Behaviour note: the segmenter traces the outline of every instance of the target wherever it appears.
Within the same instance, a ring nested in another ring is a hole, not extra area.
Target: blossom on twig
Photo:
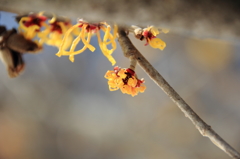
[[[70,27],[72,27],[71,23],[70,21],[66,19],[63,21],[57,20],[55,16],[54,15],[52,19],[48,21],[49,23],[43,31],[38,33],[39,41],[40,44],[46,43],[48,45],[55,46],[59,48],[60,47],[65,34]],[[63,48],[67,49],[68,48],[69,48],[71,44],[73,39],[73,35],[69,35],[67,41],[64,45]]]
[[[98,42],[101,50],[103,53],[114,66],[116,62],[112,55],[111,55],[116,48],[116,44],[115,40],[117,31],[117,26],[114,26],[114,31],[112,35],[110,32],[112,27],[105,22],[95,23],[89,23],[80,19],[78,23],[70,28],[66,33],[63,39],[58,52],[56,55],[60,57],[64,55],[69,56],[69,60],[73,62],[74,62],[74,55],[80,54],[88,48],[91,52],[95,51],[95,47],[92,45],[90,43],[91,38],[94,33],[96,33],[98,38]],[[82,29],[79,31],[78,35],[73,41],[69,51],[66,51],[63,46],[65,45],[66,41],[66,40],[72,32],[78,28]],[[77,44],[81,41],[81,39],[84,45],[82,49],[75,51]],[[100,34],[100,30],[101,30],[106,33],[105,34],[102,41]],[[107,47],[110,43],[112,45],[112,49],[108,49]]]
[[[124,93],[134,96],[138,94],[139,92],[143,93],[145,91],[146,87],[143,83],[145,82],[143,79],[139,80],[136,76],[135,71],[129,68],[127,69],[121,69],[120,67],[116,66],[113,71],[111,70],[110,72],[110,70],[105,74],[105,78],[109,80],[108,82],[109,88],[110,91],[114,91],[119,89]]]
[[[144,45],[148,45],[148,43],[151,47],[156,48],[160,48],[158,49],[162,50],[166,47],[166,43],[159,38],[156,38],[156,36],[160,33],[158,29],[156,27],[152,26],[149,27],[144,29],[143,30],[142,34],[145,39],[146,39],[147,43]],[[165,33],[168,31],[164,30]]]
[[[36,36],[38,32],[40,32],[41,27],[43,26],[47,26],[46,22],[47,18],[48,17],[43,16],[43,12],[41,12],[37,14],[31,14],[27,16],[21,18],[19,22],[19,29],[20,33],[21,33],[28,39],[32,39]]]
[[[140,27],[133,25],[131,26],[132,28],[136,38],[141,40],[141,41],[146,39],[146,43],[145,46],[149,44],[150,44],[151,47],[156,48],[160,48],[158,49],[162,50],[166,47],[166,43],[160,39],[156,37],[158,34],[162,32],[166,34],[167,33],[170,31],[167,29],[160,29],[160,32],[159,29],[153,26],[148,27],[143,29]]]
[[[20,33],[24,35],[25,38],[30,39],[38,38],[38,44],[41,45],[45,44],[53,46],[60,47],[61,43],[63,39],[64,35],[68,29],[72,26],[69,20],[66,19],[62,20],[57,19],[55,15],[53,15],[52,19],[47,22],[47,17],[43,15],[43,12],[41,12],[37,14],[31,14],[27,16],[21,17],[20,21],[19,22],[19,29]],[[68,36],[67,43],[65,43],[64,48],[68,48],[70,45],[72,41],[72,36]]]

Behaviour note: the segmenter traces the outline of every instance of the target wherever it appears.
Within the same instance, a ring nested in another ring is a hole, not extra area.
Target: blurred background
[[[36,54],[25,54],[24,59],[26,63],[26,68],[23,74],[16,78],[10,79],[3,64],[0,65],[0,159],[114,159],[157,159],[161,158],[174,159],[190,159],[215,158],[222,159],[229,158],[225,153],[214,145],[208,138],[202,137],[190,121],[159,87],[137,66],[136,72],[139,78],[144,78],[147,88],[145,92],[133,97],[123,94],[119,91],[110,92],[104,75],[107,70],[113,69],[110,62],[103,56],[97,44],[97,38],[93,38],[91,43],[96,45],[96,52],[86,51],[80,55],[75,56],[75,62],[71,63],[66,56],[60,58],[55,55],[58,51],[55,47],[44,46],[43,52]],[[235,148],[240,151],[240,97],[240,45],[239,41],[224,41],[216,39],[200,39],[176,34],[170,30],[169,34],[160,34],[159,36],[168,46],[162,51],[143,45],[146,43],[139,41],[130,35],[133,42],[140,51],[197,113],[205,121],[221,136]],[[17,28],[17,24],[14,20],[14,14],[1,12],[0,25],[6,25],[8,29]],[[123,55],[119,46],[113,55],[117,61],[117,65],[124,68],[129,66],[129,61]]]

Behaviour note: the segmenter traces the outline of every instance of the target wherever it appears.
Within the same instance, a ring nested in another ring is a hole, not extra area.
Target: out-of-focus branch
[[[125,56],[128,58],[132,59],[136,59],[138,63],[151,79],[166,93],[175,104],[179,107],[186,117],[188,117],[203,136],[208,137],[215,145],[221,149],[226,153],[233,158],[238,159],[240,159],[240,154],[232,147],[225,141],[207,124],[194,112],[191,108],[181,97],[168,83],[159,73],[145,58],[135,47],[131,42],[126,33],[124,28],[119,27],[119,28],[118,32],[119,36],[118,40]]]
[[[90,21],[103,21],[101,20],[112,21],[121,24],[131,24],[143,26],[154,25],[158,27],[169,28],[171,32],[175,32],[186,35],[195,35],[199,37],[206,37],[228,39],[239,39],[240,35],[240,8],[239,10],[240,1],[234,0],[203,0],[199,1],[185,0],[164,1],[150,0],[119,0],[121,1],[112,0],[48,0],[50,1],[42,0],[35,1],[31,0],[0,0],[0,10],[18,13],[36,12],[43,11],[54,13],[60,16],[65,16],[76,19],[79,18],[84,18]]]

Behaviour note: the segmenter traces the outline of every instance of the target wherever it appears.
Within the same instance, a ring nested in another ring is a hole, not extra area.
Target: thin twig
[[[155,83],[166,93],[175,104],[179,107],[186,117],[188,117],[203,136],[208,137],[215,145],[221,149],[231,157],[236,159],[240,159],[240,154],[217,134],[214,130],[201,119],[191,108],[180,96],[168,83],[159,73],[145,58],[135,47],[130,40],[126,34],[124,27],[119,27],[119,28],[118,32],[119,36],[118,40],[125,56],[128,58],[134,58],[136,59],[138,63],[142,68]]]

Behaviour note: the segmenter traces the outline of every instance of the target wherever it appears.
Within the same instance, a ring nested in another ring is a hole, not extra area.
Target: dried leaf
[[[12,35],[8,37],[7,42],[6,42],[8,47],[11,49],[21,53],[35,53],[41,50],[42,48],[42,47],[38,45],[38,44],[31,40],[26,39],[23,35],[19,34],[15,33],[17,34],[12,34]]]
[[[7,31],[5,26],[0,26],[0,35],[6,32]]]
[[[22,54],[20,54],[20,53],[13,50],[11,50],[5,47],[0,50],[0,57],[2,61],[6,67],[9,75],[9,77],[13,78],[16,77],[24,70],[25,66],[22,56]]]

